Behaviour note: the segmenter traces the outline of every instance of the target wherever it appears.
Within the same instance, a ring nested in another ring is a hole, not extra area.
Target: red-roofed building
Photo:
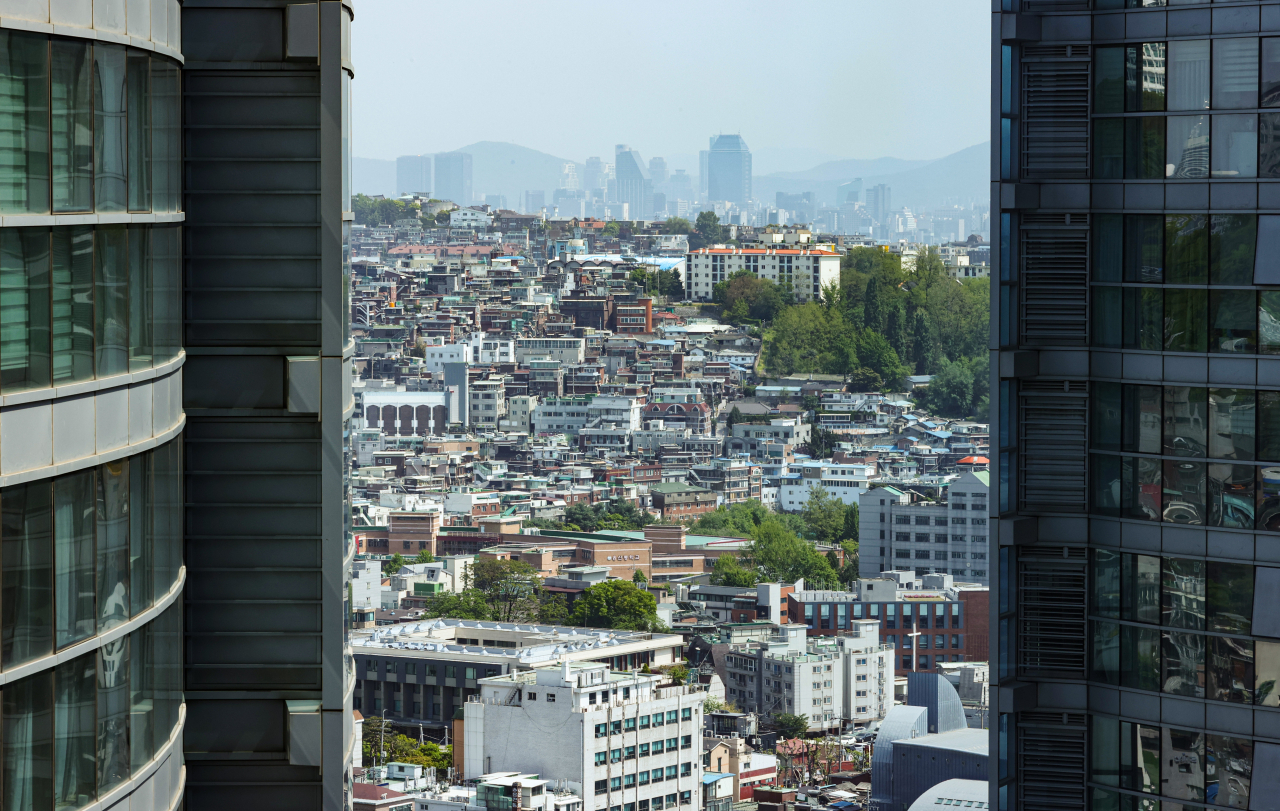
[[[413,796],[384,787],[368,783],[352,783],[353,807],[356,811],[412,811],[413,805]]]
[[[956,467],[959,472],[972,472],[985,471],[989,470],[989,458],[982,456],[966,456],[956,462]]]
[[[712,296],[714,285],[727,279],[736,272],[745,270],[760,278],[791,286],[798,301],[821,299],[823,287],[840,282],[840,253],[817,248],[771,249],[705,248],[686,253],[685,290],[691,299],[710,301]]]

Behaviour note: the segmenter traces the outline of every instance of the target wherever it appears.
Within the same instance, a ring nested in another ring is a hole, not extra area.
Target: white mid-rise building
[[[838,284],[840,273],[840,255],[834,251],[804,248],[782,249],[750,249],[714,247],[689,252],[686,256],[685,289],[690,298],[698,300],[711,300],[715,284],[726,280],[736,272],[745,270],[762,279],[767,279],[779,285],[789,285],[793,290],[797,301],[820,300],[824,286]]]
[[[699,686],[663,686],[667,677],[654,674],[611,672],[606,665],[586,662],[566,662],[532,670],[478,680],[479,693],[464,705],[463,743],[463,778],[471,779],[500,770],[516,770],[556,782],[584,799],[585,808],[601,811],[621,807],[659,811],[698,811],[702,778],[702,706],[706,696]]]
[[[988,508],[989,472],[968,472],[948,484],[946,502],[912,502],[906,492],[890,486],[872,488],[859,498],[859,549],[860,575],[865,578],[879,577],[882,571],[913,569],[919,575],[935,573],[952,575],[957,581],[989,585],[990,578]]]
[[[789,465],[787,475],[780,477],[777,509],[786,512],[800,511],[810,497],[812,488],[819,485],[823,487],[834,497],[846,505],[857,503],[868,486],[869,479],[875,475],[876,466],[867,464],[839,464],[821,460],[793,462]]]

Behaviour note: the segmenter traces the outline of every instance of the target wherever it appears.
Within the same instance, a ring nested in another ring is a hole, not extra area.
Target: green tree
[[[682,664],[677,664],[665,668],[661,671],[666,674],[673,684],[684,684],[688,681],[690,670]]]
[[[810,487],[808,497],[801,511],[802,518],[815,534],[817,540],[822,543],[833,543],[840,540],[844,528],[846,509],[845,505],[820,484]]]
[[[414,564],[425,564],[434,562],[434,557],[429,551],[423,550],[416,555],[412,562]]]
[[[656,598],[630,581],[616,580],[602,582],[587,588],[574,604],[570,617],[571,624],[576,626],[641,631],[656,631],[663,625],[656,615]]]
[[[765,582],[792,582],[803,577],[806,583],[816,588],[833,588],[837,582],[836,574],[824,555],[818,552],[811,542],[803,540],[771,515],[755,530],[753,542],[749,545],[745,556],[758,571]]]
[[[538,624],[563,625],[568,622],[569,612],[565,596],[560,594],[545,595],[539,608],[537,620]]]
[[[437,593],[426,600],[423,611],[423,616],[429,618],[441,617],[457,619],[492,620],[490,609],[485,594],[475,589],[467,589],[459,593],[447,592]]]
[[[647,588],[648,579],[641,569],[638,568],[634,570],[631,580],[638,588]]]
[[[699,213],[694,225],[694,229],[689,235],[690,248],[696,250],[710,245],[724,242],[724,229],[721,225],[717,215],[712,211],[704,211]]]
[[[400,553],[396,553],[389,558],[382,561],[382,571],[384,575],[391,575],[396,573],[405,566],[406,560]]]
[[[859,522],[860,516],[859,505],[856,501],[847,506],[841,538],[845,540],[852,540],[855,544],[860,537],[859,528]]]
[[[663,232],[667,234],[689,234],[692,229],[692,225],[687,219],[679,217],[670,217],[664,223],[663,228]]]
[[[749,588],[756,585],[757,578],[754,572],[742,567],[736,555],[729,553],[725,553],[716,558],[710,578],[712,585],[741,588]]]
[[[450,211],[446,210],[442,210],[437,212],[434,218],[436,224],[442,226],[447,226],[451,223]]]
[[[732,432],[733,426],[741,422],[744,416],[736,405],[735,405],[726,419],[726,433],[731,436]]]
[[[801,738],[806,736],[809,730],[809,719],[805,715],[786,713],[772,715],[774,724],[778,727],[779,732],[783,738],[788,739]]]
[[[932,378],[923,398],[927,408],[938,415],[954,418],[961,418],[973,414],[975,383],[974,375],[968,364],[962,361],[944,361],[941,368]]]
[[[520,561],[479,558],[467,569],[465,580],[467,590],[475,590],[482,594],[493,619],[500,622],[527,622],[537,615],[540,603],[541,581],[537,572],[530,564]]]
[[[606,238],[617,238],[620,233],[620,224],[616,221],[610,221],[601,229],[601,235]]]

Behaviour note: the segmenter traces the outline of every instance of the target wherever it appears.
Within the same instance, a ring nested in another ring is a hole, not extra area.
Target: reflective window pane
[[[1260,113],[1259,118],[1259,136],[1258,176],[1262,178],[1275,178],[1280,177],[1280,113]]]
[[[1164,345],[1164,290],[1157,287],[1130,288],[1123,289],[1124,318],[1122,326],[1124,348],[1159,351]]]
[[[1255,526],[1255,480],[1256,470],[1253,466],[1216,463],[1208,463],[1207,468],[1207,493],[1209,525],[1213,526],[1249,529]]]
[[[1124,113],[1124,87],[1125,55],[1123,47],[1098,47],[1095,52],[1094,96],[1093,100],[1095,113]]]
[[[1257,177],[1258,145],[1256,114],[1212,115],[1211,156],[1211,176],[1217,178],[1248,178]]]
[[[131,711],[129,733],[132,769],[135,773],[143,768],[155,755],[156,731],[154,727],[156,706],[154,686],[155,670],[153,623],[132,633],[130,641],[130,703]]]
[[[158,213],[177,212],[180,207],[180,128],[178,78],[177,67],[160,58],[152,58],[151,63],[151,87],[153,144],[152,151],[153,210]]]
[[[1099,214],[1094,216],[1093,239],[1093,281],[1110,282],[1122,281],[1122,268],[1124,260],[1124,216],[1119,214]]]
[[[1280,706],[1280,690],[1276,689],[1280,681],[1280,642],[1261,640],[1255,640],[1254,647],[1255,659],[1254,704],[1260,706],[1275,707]]]
[[[1206,697],[1213,700],[1247,704],[1251,704],[1253,700],[1254,670],[1254,645],[1252,641],[1226,637],[1211,636],[1207,638]]]
[[[0,497],[0,507],[3,511],[3,525],[0,531],[0,574],[3,578],[2,601],[0,609],[0,665],[7,669],[49,654],[53,648],[53,512],[51,483],[46,480],[6,487]]]
[[[78,809],[96,800],[96,654],[88,654],[59,665],[54,672],[55,695],[54,712],[54,793],[56,809]]]
[[[1248,285],[1252,283],[1257,222],[1255,214],[1213,214],[1210,220],[1210,283],[1225,285]]]
[[[1120,118],[1094,120],[1093,154],[1093,177],[1101,179],[1119,179],[1124,177],[1125,130],[1124,119]]]
[[[1137,626],[1121,626],[1121,685],[1128,688],[1152,691],[1159,691],[1161,674],[1160,633],[1159,629]]]
[[[1126,452],[1137,453],[1160,453],[1161,441],[1161,402],[1163,398],[1162,387],[1124,384],[1123,391],[1123,408],[1121,449]]]
[[[3,707],[3,772],[0,783],[4,811],[19,811],[49,808],[53,803],[53,704],[52,671],[45,671],[5,685],[0,694]]]
[[[129,371],[139,371],[151,367],[153,360],[153,327],[155,314],[152,306],[154,302],[153,262],[151,254],[151,236],[153,230],[149,225],[134,225],[128,228],[129,252]]]
[[[1201,110],[1209,108],[1210,92],[1210,45],[1208,40],[1187,40],[1168,42],[1168,85],[1167,110]]]
[[[1259,467],[1258,474],[1259,504],[1256,528],[1271,531],[1280,531],[1280,467]]]
[[[1208,414],[1207,409],[1208,402],[1207,389],[1195,387],[1177,386],[1165,386],[1164,391],[1164,452],[1168,455],[1202,457],[1206,455]]]
[[[180,228],[176,226],[152,228],[152,270],[151,274],[152,292],[153,335],[155,362],[159,364],[177,357],[181,350],[181,328],[182,318],[180,294],[181,289]]]
[[[1148,112],[1163,111],[1165,107],[1165,78],[1166,44],[1162,43],[1144,43],[1138,46],[1128,46],[1126,56],[1126,109],[1131,112]]]
[[[1126,215],[1124,235],[1124,281],[1158,283],[1164,281],[1164,259],[1165,227],[1164,218],[1159,215]]]
[[[1206,752],[1208,763],[1214,767],[1206,770],[1205,798],[1209,803],[1232,808],[1249,809],[1250,786],[1253,763],[1253,743],[1250,739],[1212,734],[1206,736]]]
[[[1206,636],[1199,634],[1167,631],[1162,633],[1163,651],[1163,663],[1161,691],[1167,694],[1202,698],[1204,694],[1203,676],[1205,667],[1204,650]]]
[[[1164,348],[1168,351],[1174,351],[1202,353],[1207,351],[1207,312],[1208,300],[1207,289],[1168,289],[1164,291]]]
[[[1092,553],[1092,570],[1091,613],[1106,617],[1120,618],[1121,553],[1112,550],[1094,549]]]
[[[152,200],[152,153],[150,78],[149,57],[131,53],[127,59],[128,165],[128,207],[130,211],[150,211]]]
[[[1208,456],[1216,458],[1243,460],[1252,460],[1255,455],[1255,430],[1256,400],[1255,391],[1251,389],[1236,389],[1217,388],[1209,390]]]
[[[1259,215],[1257,219],[1257,242],[1256,257],[1254,266],[1253,283],[1261,285],[1280,285],[1280,215]]]
[[[1194,116],[1171,116],[1167,118],[1166,177],[1178,179],[1202,179],[1209,177],[1210,149],[1210,130],[1209,115],[1196,115]]]
[[[129,460],[100,465],[97,480],[97,548],[96,552],[97,566],[98,623],[99,633],[122,623],[130,617],[129,574]]]
[[[1172,284],[1205,284],[1208,278],[1209,250],[1208,216],[1203,214],[1171,215],[1165,217],[1165,248],[1163,264],[1165,281]]]
[[[96,629],[94,552],[95,514],[95,472],[91,469],[54,479],[54,540],[56,619],[56,641],[58,649],[93,635]]]
[[[1207,627],[1209,631],[1216,632],[1248,635],[1251,631],[1254,600],[1254,571],[1252,565],[1212,561],[1207,561]]]
[[[1092,326],[1091,331],[1091,342],[1093,346],[1113,348],[1121,348],[1123,339],[1123,329],[1122,306],[1123,290],[1119,287],[1100,287],[1096,286],[1091,289],[1092,306],[1091,315]],[[1277,329],[1277,351],[1280,352],[1280,329]]]
[[[1204,797],[1204,735],[1200,732],[1163,728],[1162,733],[1162,771],[1161,778],[1162,794],[1179,799],[1202,801]]]
[[[1164,522],[1197,525],[1206,524],[1206,463],[1175,460],[1164,460],[1162,518]]]
[[[128,259],[127,230],[122,226],[101,226],[96,229],[94,261],[95,267],[95,338],[97,357],[96,369],[98,378],[129,371],[128,354],[129,343],[128,298]]]
[[[89,41],[55,38],[51,40],[52,160],[52,186],[53,208],[54,212],[80,212],[93,210],[93,152],[92,45]]]
[[[1280,392],[1267,390],[1258,390],[1256,394],[1257,400],[1257,436],[1258,458],[1268,461],[1280,461]]]
[[[1280,38],[1263,38],[1261,44],[1261,90],[1260,107],[1275,107],[1280,106]]]
[[[0,389],[5,393],[50,386],[51,376],[51,341],[49,228],[7,228],[0,231]]]
[[[95,114],[94,137],[95,201],[97,213],[125,211],[127,204],[127,166],[128,162],[126,126],[126,59],[124,46],[96,42],[94,49],[94,92]]]
[[[1121,480],[1121,517],[1140,520],[1157,521],[1161,520],[1162,467],[1160,460],[1141,457],[1122,457]]]
[[[1162,559],[1162,624],[1171,627],[1202,631],[1205,627],[1205,561],[1167,557]]]
[[[152,512],[154,502],[151,491],[151,452],[130,458],[129,463],[130,482],[129,491],[130,594],[130,613],[135,616],[152,604],[153,531]]]
[[[1257,350],[1257,299],[1254,290],[1215,290],[1209,293],[1209,347],[1211,352],[1255,354]]]
[[[1120,626],[1113,622],[1095,621],[1091,623],[1092,633],[1091,680],[1119,686],[1121,677]]]
[[[1131,179],[1160,179],[1166,177],[1165,118],[1161,117],[1129,118],[1125,119],[1125,177]],[[1217,137],[1216,125],[1213,131],[1213,138]],[[1256,152],[1256,135],[1252,144]],[[1253,158],[1256,165],[1256,153]],[[1230,116],[1234,118],[1243,116]]]
[[[130,777],[131,754],[129,746],[130,678],[129,636],[124,636],[102,645],[98,651],[97,674],[97,741],[98,791],[104,793]]]
[[[1122,500],[1122,460],[1120,456],[1100,455],[1090,455],[1090,484],[1091,512],[1098,515],[1119,517]]]
[[[1091,423],[1091,447],[1098,449],[1117,451],[1121,449],[1121,383],[1095,382],[1093,386],[1093,395],[1091,399],[1092,416]]]
[[[1212,55],[1213,62],[1212,73],[1212,105],[1214,109],[1251,109],[1258,106],[1259,76],[1259,53],[1258,40],[1253,38],[1223,38],[1213,40]]]
[[[0,31],[0,129],[6,147],[0,155],[0,214],[36,214],[49,212],[49,101],[48,40],[46,36],[5,29]]]
[[[70,226],[52,228],[52,316],[53,382],[57,385],[92,379],[94,375],[94,309],[93,226]]]

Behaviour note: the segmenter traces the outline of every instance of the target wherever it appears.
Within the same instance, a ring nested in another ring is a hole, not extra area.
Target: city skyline
[[[709,135],[739,133],[752,147],[758,171],[801,170],[830,159],[886,156],[933,160],[981,141],[987,125],[989,66],[984,59],[944,58],[950,48],[988,42],[986,5],[976,0],[937,0],[915,3],[911,39],[936,52],[922,71],[917,48],[903,49],[900,39],[882,34],[900,28],[900,5],[886,0],[788,9],[789,25],[771,27],[765,20],[778,11],[773,4],[747,3],[729,17],[710,7],[658,3],[642,15],[580,2],[558,3],[556,13],[533,13],[533,6],[499,3],[480,12],[463,6],[422,7],[402,0],[388,0],[361,10],[361,25],[353,28],[352,50],[361,79],[353,96],[353,155],[378,159],[452,150],[477,141],[511,141],[571,160],[610,156],[616,143],[628,143],[646,156],[665,156],[674,168],[695,168],[671,159],[695,155]],[[645,80],[629,83],[625,94],[596,94],[572,116],[587,125],[565,127],[555,82],[533,84],[503,96],[503,116],[438,116],[409,109],[395,127],[379,127],[379,110],[396,108],[405,73],[447,71],[449,65],[475,62],[476,56],[467,37],[437,36],[436,31],[466,31],[494,15],[514,24],[486,31],[487,66],[498,72],[522,75],[543,65],[554,75],[573,66],[558,50],[545,58],[536,43],[588,46],[607,34],[613,52],[648,54],[647,60],[624,69]],[[753,95],[775,96],[808,111],[809,125],[801,128],[766,104],[734,105],[724,96],[702,92],[708,86],[738,87],[748,74]],[[759,50],[740,46],[767,31],[766,52],[787,54],[783,70],[758,71]],[[814,48],[813,31],[842,31],[836,45]],[[878,111],[878,125],[868,128],[861,113],[869,108]],[[779,162],[774,157],[780,149],[800,154],[795,160]],[[701,32],[715,29],[718,35],[710,41]]]

